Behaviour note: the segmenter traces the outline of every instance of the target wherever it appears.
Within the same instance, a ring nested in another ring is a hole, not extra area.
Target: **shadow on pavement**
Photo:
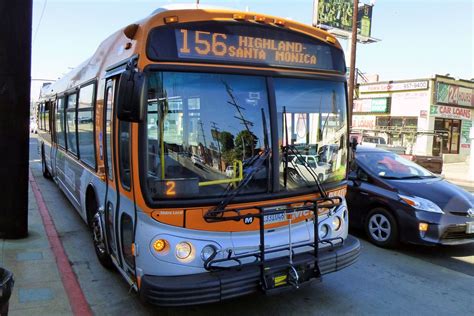
[[[472,276],[474,276],[474,243],[462,245],[448,246],[424,246],[412,244],[405,244],[401,243],[397,248],[393,250],[402,254],[420,259],[433,264],[455,271]],[[363,230],[350,229],[350,233],[356,237],[363,240],[368,241]]]

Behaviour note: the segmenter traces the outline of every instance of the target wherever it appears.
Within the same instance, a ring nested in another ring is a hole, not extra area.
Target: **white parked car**
[[[191,157],[191,159],[194,165],[203,166],[204,164],[204,160],[202,158],[197,155],[193,154]]]
[[[230,165],[226,167],[225,174],[227,177],[232,178],[234,175],[234,170],[233,166]]]
[[[324,182],[328,177],[330,173],[331,169],[330,164],[323,162],[319,161],[319,157],[316,155],[300,155],[300,157],[290,155],[288,162],[288,173],[291,179],[298,182],[303,181],[314,182],[314,178],[312,173],[317,176],[320,182]],[[284,166],[284,162],[282,162],[281,169],[282,173]],[[310,170],[304,166],[305,163],[309,168]]]

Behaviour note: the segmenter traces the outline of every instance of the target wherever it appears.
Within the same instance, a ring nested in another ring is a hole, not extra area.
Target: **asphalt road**
[[[358,262],[347,269],[323,277],[323,283],[313,283],[308,287],[295,291],[275,296],[253,295],[218,304],[181,308],[166,309],[143,305],[135,294],[130,292],[125,281],[115,272],[106,270],[97,262],[88,228],[59,189],[53,182],[42,177],[40,163],[36,148],[36,139],[32,138],[30,142],[30,166],[50,211],[61,240],[84,293],[94,313],[100,315],[114,315],[118,314],[139,315],[272,315],[373,314],[457,315],[474,315],[474,244],[450,247],[423,247],[404,245],[397,251],[381,249],[374,246],[362,239],[362,252]]]

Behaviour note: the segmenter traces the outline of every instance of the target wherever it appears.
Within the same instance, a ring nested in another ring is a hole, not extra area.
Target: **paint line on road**
[[[73,271],[61,242],[57,231],[52,220],[50,213],[44,201],[43,197],[36,181],[30,169],[29,172],[29,179],[38,207],[48,239],[56,261],[63,285],[66,291],[72,311],[73,311],[74,315],[92,315],[91,310],[86,300],[83,292],[80,286],[76,276]]]

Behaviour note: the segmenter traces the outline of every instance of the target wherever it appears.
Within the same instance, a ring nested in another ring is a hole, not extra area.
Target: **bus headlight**
[[[217,250],[215,246],[211,245],[207,245],[202,249],[201,254],[201,259],[204,261],[208,260],[212,255],[214,255]]]
[[[342,224],[342,220],[339,216],[335,216],[332,221],[332,224],[335,231],[337,231],[341,228]]]
[[[329,232],[329,226],[325,224],[324,224],[319,227],[319,234],[318,232],[319,238],[320,240],[326,238],[328,236]]]
[[[183,260],[190,259],[191,255],[193,251],[192,245],[188,242],[181,242],[176,245],[176,252],[175,254],[178,259]]]

